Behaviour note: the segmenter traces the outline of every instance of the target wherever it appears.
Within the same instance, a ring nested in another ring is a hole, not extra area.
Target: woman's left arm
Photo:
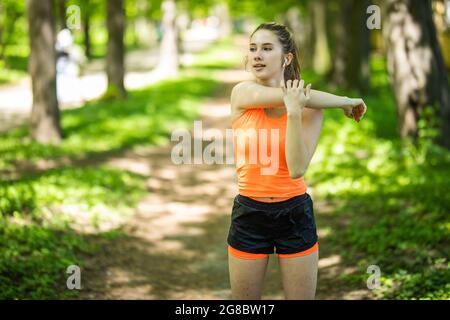
[[[231,94],[231,104],[242,109],[260,107],[268,108],[279,107],[284,107],[282,87],[270,87],[259,84],[252,80],[248,80],[241,82],[234,87]],[[367,108],[363,100],[359,98],[350,98],[316,90],[310,89],[310,97],[305,107],[312,109],[321,109],[340,108],[344,111],[345,115],[358,121],[362,118]]]
[[[321,91],[311,89],[310,98],[306,106],[310,108],[317,109],[342,108],[346,116],[350,118],[354,117],[356,121],[360,121],[365,113],[367,108],[364,102],[361,98],[351,98],[343,96],[340,96]]]
[[[345,106],[350,105],[354,103],[351,98],[340,96],[325,92],[311,89],[310,92],[310,99],[307,104],[307,107],[315,109],[340,108]]]

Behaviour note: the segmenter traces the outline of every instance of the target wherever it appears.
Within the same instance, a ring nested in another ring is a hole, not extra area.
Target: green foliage
[[[0,189],[0,216],[12,215],[16,213],[30,213],[35,207],[35,192],[32,186],[27,184],[19,184],[15,185],[11,183],[2,183]]]
[[[444,263],[446,259],[440,259],[440,261],[435,263],[429,262],[425,268],[419,272],[411,272],[401,269],[389,277],[381,277],[381,286],[377,293],[378,296],[388,299],[437,299],[446,300],[450,299],[450,274],[448,270],[450,264]]]
[[[45,299],[70,298],[76,296],[76,291],[66,290],[66,270],[68,266],[74,264],[83,267],[83,263],[77,257],[77,252],[82,252],[94,254],[98,248],[93,247],[81,236],[73,232],[56,230],[33,225],[18,225],[1,221],[0,226],[0,233],[2,240],[0,247],[0,299]]]
[[[99,100],[102,101],[106,101],[118,99],[122,98],[121,95],[119,88],[115,85],[111,84],[108,84],[108,86],[105,92],[100,98]]]
[[[278,1],[263,0],[259,1],[243,0],[226,0],[229,6],[231,15],[234,17],[247,18],[251,17],[256,19],[260,23],[270,21],[274,21],[282,15],[286,13],[291,7],[298,7],[303,13],[306,9],[307,1],[296,1],[292,0]],[[281,20],[277,22],[283,23]]]
[[[5,61],[0,61],[0,85],[6,83],[15,83],[26,75],[26,71],[16,70],[11,68],[7,68],[6,65]]]
[[[432,144],[431,139],[436,135],[432,125],[433,116],[425,112],[419,125],[422,131],[419,146],[413,146],[410,142],[401,140],[396,132],[396,120],[395,106],[382,61],[375,57],[372,65],[373,79],[371,94],[363,97],[369,108],[363,120],[357,123],[344,117],[341,110],[331,110],[326,112],[318,149],[308,170],[306,178],[314,186],[315,194],[325,198],[335,205],[334,214],[346,227],[333,229],[329,234],[330,240],[342,248],[342,256],[348,265],[359,265],[358,271],[342,278],[351,281],[356,281],[364,286],[368,276],[366,270],[368,266],[374,264],[380,267],[382,275],[382,287],[374,292],[379,298],[400,299],[449,299],[450,272],[448,268],[448,262],[450,222],[448,216],[450,209],[450,196],[447,189],[450,172],[450,152]],[[351,97],[355,94],[345,93]]]
[[[192,62],[186,66],[191,68],[214,69],[227,69],[236,66],[236,61],[240,61],[242,58],[241,53],[235,50],[228,50],[232,44],[232,37],[227,39],[223,39],[219,42],[214,45],[213,48],[209,48],[200,52],[196,53],[194,57]]]
[[[25,1],[20,1],[3,0],[0,4],[0,84],[14,82],[26,75],[27,69],[27,57],[29,54],[27,32],[27,21],[25,11]]]
[[[446,157],[446,152],[437,146],[436,143],[439,140],[441,132],[440,130],[441,124],[441,120],[438,111],[438,107],[431,106],[427,106],[419,111],[419,118],[418,125],[419,135],[417,143],[417,148],[413,149],[415,152],[414,156],[419,162],[423,163],[428,160],[434,157],[439,156]]]

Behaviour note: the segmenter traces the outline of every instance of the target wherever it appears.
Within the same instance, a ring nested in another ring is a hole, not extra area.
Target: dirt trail
[[[102,252],[90,260],[83,273],[84,288],[82,292],[82,298],[119,299],[230,299],[229,292],[226,246],[225,242],[229,220],[230,206],[237,191],[233,164],[173,164],[171,158],[171,151],[175,142],[165,147],[143,147],[135,151],[128,152],[123,156],[110,160],[111,165],[141,173],[149,176],[146,182],[148,194],[137,206],[135,217],[123,228],[127,235],[115,241],[107,240],[98,240],[102,246]],[[212,96],[201,105],[201,118],[203,133],[208,135],[207,128],[218,128],[225,138],[225,129],[229,126],[229,95],[235,82],[223,82]],[[239,71],[223,71],[220,79],[231,79]],[[204,147],[211,142],[203,141]]]

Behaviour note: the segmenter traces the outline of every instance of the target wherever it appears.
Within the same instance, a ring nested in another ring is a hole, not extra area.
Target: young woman
[[[343,97],[311,89],[310,84],[304,88],[304,81],[300,79],[298,53],[291,33],[285,26],[272,22],[259,25],[251,35],[246,64],[250,62],[254,80],[241,82],[234,87],[231,94],[232,121],[234,150],[236,162],[239,192],[234,201],[228,238],[229,270],[232,299],[261,299],[266,269],[269,255],[275,251],[278,255],[285,299],[314,299],[315,295],[318,265],[318,241],[312,201],[303,178],[318,143],[323,117],[322,109],[335,107],[342,108],[345,115],[359,122],[365,113],[366,107],[362,99]],[[252,154],[257,158],[261,153],[261,142],[270,150],[266,154],[279,154],[276,170],[267,174],[261,161],[251,162]],[[252,130],[258,134],[253,135],[259,148],[252,148],[250,139],[242,139],[237,132],[248,134]],[[278,140],[271,141],[273,129],[278,132]],[[244,141],[243,147],[237,144]]]

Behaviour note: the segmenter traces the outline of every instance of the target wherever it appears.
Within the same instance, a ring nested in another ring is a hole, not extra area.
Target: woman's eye
[[[264,48],[264,50],[268,51],[272,50],[272,48]],[[252,52],[255,51],[255,48],[250,48],[250,52],[251,50]]]

